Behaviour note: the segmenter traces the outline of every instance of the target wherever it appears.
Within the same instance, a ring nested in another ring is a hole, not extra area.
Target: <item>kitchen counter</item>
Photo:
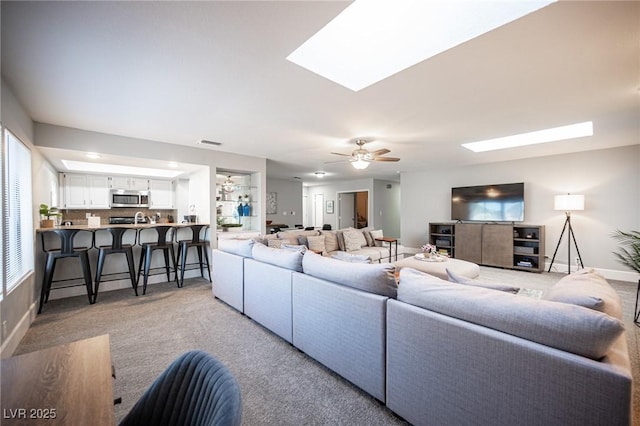
[[[97,231],[109,228],[126,228],[141,229],[152,228],[158,226],[172,226],[178,228],[183,228],[192,225],[209,225],[205,223],[167,223],[145,224],[110,224],[106,223],[98,226],[80,225],[64,225],[47,228],[37,228],[35,232],[46,232],[58,229],[73,229],[91,231]]]

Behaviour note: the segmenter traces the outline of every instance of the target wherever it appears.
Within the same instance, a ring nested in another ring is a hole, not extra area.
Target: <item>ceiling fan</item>
[[[401,160],[399,158],[391,157],[383,157],[382,155],[389,153],[391,151],[387,149],[381,149],[374,151],[369,151],[363,147],[367,141],[362,139],[358,139],[354,142],[359,147],[350,154],[346,154],[331,152],[331,154],[349,157],[352,157],[349,160],[355,169],[366,169],[371,161],[377,161],[396,162]]]

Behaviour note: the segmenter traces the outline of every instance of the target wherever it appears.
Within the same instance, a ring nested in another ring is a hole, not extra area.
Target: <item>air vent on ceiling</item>
[[[199,141],[198,144],[212,145],[215,146],[221,146],[222,144],[221,142],[211,141],[203,139]]]

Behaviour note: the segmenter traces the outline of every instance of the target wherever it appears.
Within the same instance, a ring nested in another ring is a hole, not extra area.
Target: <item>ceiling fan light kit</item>
[[[368,141],[362,139],[358,139],[354,142],[359,147],[350,154],[345,154],[333,152],[330,154],[351,157],[350,162],[355,169],[361,170],[366,169],[371,161],[375,161],[396,162],[400,160],[399,158],[389,157],[381,157],[391,151],[385,148],[370,152],[362,146]]]

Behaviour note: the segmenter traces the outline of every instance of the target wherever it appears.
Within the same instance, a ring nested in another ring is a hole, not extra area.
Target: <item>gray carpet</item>
[[[389,425],[405,423],[377,401],[265,329],[212,296],[210,282],[200,279],[185,280],[184,288],[178,290],[173,282],[151,285],[145,296],[135,297],[130,289],[101,293],[97,304],[89,306],[83,296],[50,301],[32,325],[17,349],[15,355],[106,333],[110,335],[112,361],[116,368],[117,378],[114,383],[114,395],[122,398],[122,404],[115,406],[116,419],[120,420],[152,382],[177,356],[190,349],[202,349],[212,354],[228,366],[240,383],[243,399],[243,425],[315,425],[338,424],[361,425]],[[554,272],[538,274],[481,267],[481,278],[488,281],[512,283],[523,287],[545,289],[563,276]],[[635,283],[611,282],[623,299],[628,338],[635,380],[640,379],[640,347],[639,330],[632,321],[635,298]],[[634,424],[640,425],[640,391],[634,393]]]

